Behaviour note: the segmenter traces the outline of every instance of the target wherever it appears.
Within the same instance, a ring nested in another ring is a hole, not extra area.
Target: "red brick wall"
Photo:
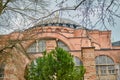
[[[48,51],[55,48],[57,46],[55,40],[60,40],[66,44],[69,48],[70,49],[70,53],[74,56],[76,56],[80,58],[80,60],[82,60],[84,65],[86,69],[85,80],[95,80],[96,78],[95,61],[95,57],[101,55],[107,55],[111,57],[117,65],[117,63],[120,63],[120,48],[114,49],[116,48],[112,48],[111,43],[110,37],[111,33],[110,31],[101,31],[95,30],[91,31],[87,31],[83,29],[73,29],[69,28],[52,26],[47,26],[49,27],[39,27],[27,30],[21,33],[19,33],[15,32],[8,35],[0,36],[0,50],[4,49],[5,48],[6,54],[10,56],[5,58],[1,58],[6,60],[5,75],[6,79],[4,80],[24,80],[24,71],[27,64],[29,63],[34,59],[38,57],[42,57],[42,55],[40,54],[32,54],[28,56],[27,57],[24,51],[25,49],[26,51],[28,47],[35,42],[35,40],[48,38],[46,39],[48,39],[46,48]],[[13,47],[15,48],[9,48],[9,47],[14,44],[19,48]],[[20,43],[24,46],[23,47],[18,44],[19,43]],[[49,40],[49,38],[52,39],[54,40]],[[6,50],[8,49],[10,49],[10,51]],[[100,50],[102,49],[107,49],[105,50]],[[29,60],[29,59],[30,56],[31,60]],[[95,49],[93,48],[94,46],[95,48]],[[4,47],[7,47],[7,49],[6,48]],[[1,56],[3,57],[3,55]],[[0,61],[2,61],[1,59]],[[82,48],[83,47],[85,48]]]

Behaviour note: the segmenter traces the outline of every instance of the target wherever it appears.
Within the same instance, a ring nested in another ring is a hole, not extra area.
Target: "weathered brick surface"
[[[47,40],[46,43],[46,50],[49,51],[55,49],[56,45],[57,47],[56,40]]]
[[[94,51],[94,47],[86,47],[88,48],[85,47],[83,48],[82,49],[82,53],[81,53],[83,56],[82,55],[83,59],[83,65],[84,65],[86,70],[85,77],[84,79],[87,80],[96,80],[96,76],[95,63],[95,58]]]
[[[101,55],[106,55],[113,59],[115,64],[120,64],[120,47],[112,47],[110,38],[111,32],[109,31],[99,31],[97,30],[87,31],[83,29],[75,29],[62,27],[54,26],[50,26],[46,27],[40,27],[29,29],[19,34],[20,33],[15,32],[8,35],[0,36],[0,58],[0,62],[5,61],[6,64],[5,69],[5,79],[3,80],[24,80],[24,73],[26,65],[30,63],[33,60],[39,57],[43,57],[41,53],[31,54],[30,53],[27,57],[25,53],[29,46],[35,42],[35,40],[43,39],[47,39],[49,41],[46,41],[46,48],[48,51],[55,48],[57,46],[56,41],[57,40],[59,40],[66,44],[69,48],[70,49],[70,53],[74,56],[77,56],[83,63],[86,69],[85,78],[85,80],[95,80],[96,78],[95,61],[95,57]],[[3,55],[2,49],[7,52],[6,54],[4,53]],[[13,47],[10,46],[14,44],[16,45]],[[19,43],[24,46],[21,46],[17,43]],[[82,48],[83,47],[85,48]]]

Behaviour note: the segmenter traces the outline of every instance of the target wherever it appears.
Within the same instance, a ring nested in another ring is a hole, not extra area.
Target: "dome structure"
[[[58,18],[54,17],[56,18],[49,18],[44,20],[39,23],[39,24],[50,23],[67,23],[79,25],[78,23],[69,19],[63,18]]]
[[[75,28],[84,28],[76,22],[69,19],[63,18],[58,18],[54,17],[56,18],[49,18],[42,21],[37,24],[36,26],[61,26],[66,27],[73,28],[77,29]]]

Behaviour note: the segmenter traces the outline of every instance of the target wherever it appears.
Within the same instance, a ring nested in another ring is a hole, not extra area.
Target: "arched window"
[[[119,75],[120,73],[120,62],[119,64]]]
[[[0,80],[3,80],[4,78],[4,72],[5,64],[1,63],[0,66]]]
[[[103,56],[100,56],[96,57],[96,73],[99,79],[102,80],[102,79],[105,80],[115,80],[115,69],[114,62],[110,57],[102,55]]]
[[[55,47],[50,49],[53,49],[56,47],[59,47],[65,49],[63,50],[69,51],[69,49],[66,44],[65,45],[62,41],[54,39],[48,39],[45,39],[41,40],[36,40],[27,50],[28,53],[31,53],[42,52],[46,50],[46,47],[48,50],[49,47]],[[48,41],[52,42],[52,40],[53,40],[53,43],[48,43],[50,42]],[[54,46],[54,45],[55,45],[56,46]]]
[[[118,71],[118,80],[120,79],[120,64],[119,62]]]
[[[57,44],[58,46],[58,47],[62,48],[67,51],[69,51],[69,49],[67,45],[62,42],[63,41],[58,40]]]
[[[28,52],[42,52],[46,50],[46,41],[44,40],[38,40],[30,46],[27,51]]]
[[[74,56],[74,60],[75,66],[78,66],[83,65],[82,61],[80,61],[80,59],[78,57]]]

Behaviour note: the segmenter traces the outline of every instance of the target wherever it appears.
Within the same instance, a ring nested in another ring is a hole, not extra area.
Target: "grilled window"
[[[74,60],[75,66],[78,66],[83,65],[82,61],[77,57],[75,55]]]
[[[119,72],[118,74],[120,75],[120,63],[119,65],[119,70],[118,68]]]
[[[110,74],[114,74],[115,72],[114,63],[112,59],[107,56],[98,56],[96,59],[96,65],[97,73],[103,75]]]
[[[46,44],[48,43],[45,41],[49,41],[45,39],[42,40],[36,40],[27,50],[28,53],[32,53],[41,52],[45,51],[47,46],[50,46]],[[58,47],[62,48],[67,51],[69,51],[69,49],[67,45],[62,42],[63,41],[57,40],[59,41],[56,41]],[[55,40],[54,38],[53,40]]]
[[[3,80],[4,78],[4,72],[5,64],[1,63],[3,64],[0,64],[0,80]]]
[[[58,47],[62,48],[67,51],[69,51],[69,49],[66,44],[65,45],[62,41],[58,41],[57,43]]]
[[[38,41],[37,41],[30,46],[27,51],[28,52],[42,52],[46,50],[46,44],[45,40],[40,40]]]
[[[116,80],[120,80],[120,64],[119,62],[118,69],[118,73],[117,71],[118,79]]]
[[[103,78],[105,79],[103,80],[110,80],[108,79],[114,80],[115,78],[115,70],[114,62],[110,57],[102,55],[103,56],[100,56],[96,57],[96,72],[97,76],[101,79],[100,80]],[[110,78],[114,78],[114,79],[112,79]]]

